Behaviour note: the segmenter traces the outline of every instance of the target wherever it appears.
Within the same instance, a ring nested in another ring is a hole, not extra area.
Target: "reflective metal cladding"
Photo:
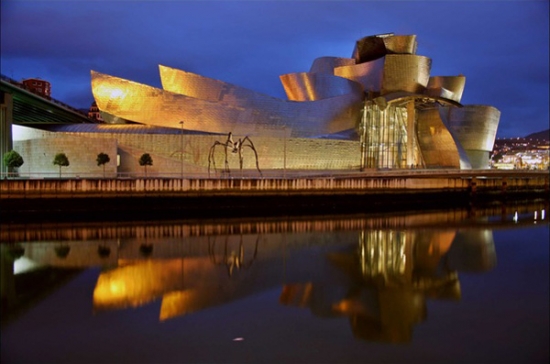
[[[288,99],[280,99],[238,86],[167,66],[158,66],[163,90],[94,71],[91,72],[92,89],[97,105],[108,123],[132,121],[143,124],[175,128],[180,128],[180,121],[184,120],[186,129],[209,133],[273,137],[273,144],[280,143],[281,131],[289,138],[344,138],[361,143],[361,168],[408,168],[412,167],[487,168],[501,113],[490,105],[460,105],[465,85],[465,76],[431,76],[431,59],[417,54],[417,35],[398,35],[389,33],[364,37],[357,41],[350,57],[320,57],[314,60],[309,71],[286,74],[279,76]]]

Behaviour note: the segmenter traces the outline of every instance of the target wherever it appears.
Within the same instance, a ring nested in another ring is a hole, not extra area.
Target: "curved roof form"
[[[334,71],[334,75],[341,77],[357,82],[362,86],[364,92],[370,92],[379,93],[382,88],[384,64],[385,64],[384,59],[379,59],[368,62],[346,66],[337,67]]]
[[[416,54],[417,46],[416,35],[395,35],[391,33],[377,35],[364,37],[357,41],[352,56],[359,64],[377,59],[389,54]]]
[[[317,135],[335,133],[356,127],[362,102],[361,95],[349,94],[311,102],[295,102],[272,98],[258,97],[247,101],[248,108],[243,108],[241,104],[226,104],[192,97],[163,90],[120,78],[92,71],[92,91],[100,110],[124,119],[144,124],[167,127],[179,127],[180,120],[185,122],[185,129],[214,133],[226,133],[231,132],[236,135],[273,135],[286,133],[294,137],[313,137]]]
[[[310,69],[309,73],[321,73],[334,74],[334,69],[338,67],[354,65],[356,63],[354,59],[350,58],[332,57],[320,57],[314,60]]]
[[[371,61],[349,66],[343,66],[335,69],[335,75],[352,80],[361,84],[365,92],[369,92],[381,94],[403,91],[415,93],[424,93],[430,79],[431,59],[423,56],[409,55],[386,55],[382,57]]]
[[[461,75],[458,76],[436,76],[430,77],[427,87],[426,94],[437,96],[441,96],[455,101],[460,103],[465,85],[465,77]]]
[[[241,107],[254,107],[254,103],[271,102],[279,99],[237,85],[199,75],[194,73],[165,66],[159,64],[159,71],[161,80],[162,88],[166,91],[208,101]]]
[[[412,55],[416,54],[417,48],[417,44],[416,35],[394,35],[390,37],[383,37],[384,45],[386,49],[387,54],[408,54]]]
[[[314,101],[350,94],[354,94],[361,95],[362,91],[361,85],[353,81],[344,78],[322,73],[293,73],[280,76],[284,89],[289,100],[296,101]]]

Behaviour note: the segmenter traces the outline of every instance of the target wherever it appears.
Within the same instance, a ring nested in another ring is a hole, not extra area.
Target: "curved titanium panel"
[[[345,78],[356,82],[362,85],[364,92],[373,92],[377,93],[381,91],[382,87],[383,74],[385,61],[383,57],[376,60],[355,65],[338,67],[334,69],[334,75]]]
[[[189,72],[160,65],[159,70],[162,85],[164,90],[175,93],[195,98],[234,106],[247,107],[251,102],[251,100],[263,99],[268,100],[279,100],[271,96],[263,94],[235,85]]]
[[[382,57],[388,54],[408,54],[412,55],[416,54],[417,46],[416,35],[395,35],[392,33],[386,34],[365,37],[357,41],[353,52],[352,56],[356,61],[358,63],[368,62]]]
[[[310,69],[309,73],[325,73],[333,75],[334,73],[334,69],[337,67],[353,65],[355,64],[355,60],[351,58],[329,57],[321,57],[314,60]]]
[[[386,47],[384,42],[384,38],[393,36],[393,32],[388,34],[369,36],[364,37],[357,41],[355,47],[353,51],[352,56],[358,64],[371,61],[382,57],[387,54]]]
[[[472,161],[472,167],[476,169],[485,169],[489,167],[489,154],[493,149],[500,117],[500,111],[492,106],[480,105],[467,105],[461,108],[447,108],[448,118],[446,125],[462,145]]]
[[[92,71],[92,90],[99,109],[120,118],[144,124],[177,128],[181,128],[180,121],[184,121],[184,129],[223,134],[231,132],[236,135],[281,135],[285,133],[292,137],[310,137],[335,133],[357,127],[361,105],[361,96],[350,94],[312,102],[293,102],[273,98],[259,97],[248,100],[247,107],[203,100],[162,90],[149,86]]]
[[[439,96],[447,98],[455,101],[460,102],[464,90],[466,78],[461,75],[459,76],[436,76],[430,77],[427,87],[426,94],[433,96]]]
[[[220,97],[223,89],[227,88],[227,86],[224,82],[198,75],[193,73],[175,69],[161,65],[159,65],[159,73],[163,90],[209,101],[220,101]]]
[[[403,91],[415,93],[424,93],[429,80],[431,65],[431,59],[423,56],[409,55],[387,55],[385,58],[383,79],[382,86],[382,94],[399,91]]]
[[[454,132],[465,149],[489,151],[492,151],[501,113],[495,107],[483,105],[466,105],[461,108],[449,108],[448,128]]]
[[[395,36],[384,37],[383,39],[387,54],[409,54],[413,55],[416,54],[417,44],[416,35],[393,35]]]
[[[467,158],[456,143],[451,134],[446,127],[441,119],[438,108],[431,108],[423,110],[417,110],[417,139],[426,168],[454,168],[467,169],[471,167]]]
[[[326,74],[318,73],[293,73],[279,76],[289,100],[294,101],[314,101],[353,93],[361,97],[362,89],[360,84],[344,78]]]

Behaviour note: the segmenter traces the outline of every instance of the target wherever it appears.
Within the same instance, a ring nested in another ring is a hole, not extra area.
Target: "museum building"
[[[101,174],[102,170],[90,163],[100,151],[117,157],[117,162],[108,166],[109,176],[142,172],[138,159],[144,153],[150,153],[154,162],[149,171],[153,174],[169,176],[176,173],[217,175],[222,172],[242,170],[350,170],[427,168],[482,169],[489,168],[489,155],[493,148],[501,111],[486,105],[461,105],[465,84],[465,76],[431,76],[431,58],[416,54],[417,40],[415,35],[396,35],[391,33],[364,37],[357,41],[350,58],[322,57],[314,60],[309,71],[281,75],[280,80],[286,93],[287,99],[277,98],[221,81],[161,65],[159,70],[162,89],[109,75],[91,71],[91,86],[96,106],[105,124],[51,125],[39,129],[22,127],[14,136],[14,149],[29,153],[36,148],[56,149],[61,144],[82,161],[67,172]]]

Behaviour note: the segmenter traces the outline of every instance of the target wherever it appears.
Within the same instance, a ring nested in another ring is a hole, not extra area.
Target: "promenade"
[[[288,213],[294,211],[327,209],[331,211],[349,209],[415,207],[450,207],[468,204],[473,200],[480,201],[526,198],[549,198],[549,171],[512,171],[490,170],[470,171],[442,170],[357,171],[342,173],[305,171],[296,175],[283,178],[266,173],[262,176],[228,176],[224,178],[160,178],[54,179],[5,179],[0,181],[1,220],[22,214],[46,217],[45,214],[118,214],[128,214],[175,211],[187,216],[210,216],[240,214],[265,214],[267,210],[277,213]]]

